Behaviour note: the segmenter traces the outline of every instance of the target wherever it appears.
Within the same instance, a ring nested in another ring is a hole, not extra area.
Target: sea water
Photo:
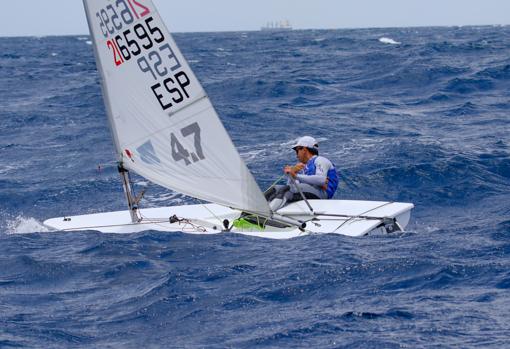
[[[277,33],[248,32],[179,34],[175,38],[211,99],[239,151],[263,189],[281,175],[282,166],[296,162],[291,146],[296,137],[310,134],[319,140],[321,153],[336,163],[342,180],[335,198],[413,202],[416,206],[405,233],[357,238],[333,235],[314,236],[278,241],[228,234],[205,236],[150,231],[124,236],[100,234],[96,232],[49,233],[41,222],[50,217],[126,209],[89,36],[0,38],[0,348],[70,348],[81,347],[122,348],[418,348],[503,348],[510,344],[510,27],[433,28],[297,31]],[[135,176],[135,191],[146,189],[143,207],[196,203],[193,199],[166,190]]]

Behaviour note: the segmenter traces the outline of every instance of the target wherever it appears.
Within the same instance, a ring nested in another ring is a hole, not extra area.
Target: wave
[[[476,74],[477,76],[486,77],[496,80],[510,80],[510,64],[501,64],[503,65],[499,65],[491,67],[486,68]]]
[[[510,158],[508,135],[510,28],[419,28],[301,31],[272,35],[251,32],[239,41],[240,33],[205,33],[179,34],[175,37],[209,95],[239,151],[262,188],[276,181],[284,165],[296,159],[291,147],[295,138],[308,133],[320,140],[322,153],[335,163],[343,180],[336,199],[399,200],[415,203],[409,232],[357,239],[334,235],[309,236],[283,242],[229,234],[209,236],[151,232],[123,235],[82,232],[48,234],[41,222],[50,217],[126,209],[114,161],[116,156],[109,132],[92,50],[87,45],[88,37],[0,38],[1,121],[0,210],[0,297],[2,301],[0,345],[34,347],[169,347],[336,347],[340,346],[367,347],[426,347],[431,341],[442,347],[504,347],[508,339],[506,322],[508,297]],[[135,189],[147,188],[144,207],[195,202],[133,175]],[[404,44],[385,44],[377,39],[384,37]],[[96,164],[107,164],[99,172]]]
[[[49,232],[50,230],[39,221],[36,218],[19,216],[13,219],[8,219],[6,222],[6,229],[7,234],[29,234],[43,232]]]
[[[484,92],[488,91],[492,89],[494,85],[492,81],[488,79],[462,78],[454,78],[448,82],[447,86],[442,91],[449,92],[454,92],[462,94],[468,94],[480,91],[484,91]]]
[[[379,191],[383,192],[387,195],[379,197],[399,201],[411,201],[421,205],[440,204],[463,204],[470,201],[484,198],[488,195],[494,195],[503,193],[508,190],[505,184],[509,175],[510,157],[505,153],[492,154],[483,152],[479,154],[469,152],[452,155],[452,150],[447,147],[436,144],[429,144],[423,141],[418,140],[412,143],[400,142],[379,145],[379,149],[375,148],[375,156],[383,161],[370,162],[357,168],[355,173],[347,171],[348,175],[355,186],[342,187],[339,196],[347,196],[353,198],[359,195],[366,197]],[[408,155],[415,153],[419,150],[420,159],[414,159]]]
[[[398,42],[390,38],[385,37],[381,37],[379,40],[379,42],[386,44],[396,45],[400,45],[401,43],[402,42]]]

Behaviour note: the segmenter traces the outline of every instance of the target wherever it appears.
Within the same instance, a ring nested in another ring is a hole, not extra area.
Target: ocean
[[[279,177],[283,166],[296,160],[290,145],[298,136],[311,135],[319,140],[321,152],[336,164],[342,180],[335,198],[413,202],[416,206],[405,233],[357,238],[334,235],[311,236],[279,241],[229,234],[206,236],[151,231],[123,236],[90,232],[52,233],[41,224],[47,218],[125,209],[126,205],[116,169],[115,157],[89,36],[0,38],[0,348],[500,348],[509,347],[510,333],[510,27],[472,27],[333,30],[273,32],[183,33],[174,37],[210,97],[232,139],[262,189]],[[195,199],[164,189],[135,176],[135,190],[147,189],[143,207],[197,203]]]

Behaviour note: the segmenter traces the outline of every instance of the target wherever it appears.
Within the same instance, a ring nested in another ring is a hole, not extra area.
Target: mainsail
[[[157,184],[193,197],[258,214],[269,215],[269,208],[259,187],[238,153],[201,85],[187,63],[159,15],[151,0],[84,0],[90,32],[93,39],[98,69],[101,75],[104,98],[115,144],[124,168],[131,170]]]

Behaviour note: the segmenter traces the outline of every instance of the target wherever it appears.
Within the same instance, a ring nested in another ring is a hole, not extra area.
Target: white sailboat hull
[[[142,220],[137,223],[132,223],[129,211],[122,211],[63,217],[46,220],[44,225],[55,231],[98,231],[104,233],[126,234],[152,230],[164,232],[180,232],[192,234],[215,234],[227,232],[272,239],[286,239],[315,234],[339,234],[353,237],[366,235],[372,233],[384,233],[403,229],[408,225],[413,204],[407,203],[371,201],[337,200],[309,200],[314,210],[314,216],[303,201],[293,203],[276,212],[285,217],[305,222],[306,226],[303,230],[296,227],[278,228],[267,226],[262,230],[255,228],[238,228],[234,227],[227,231],[224,227],[224,221],[228,220],[230,228],[233,221],[240,216],[240,211],[213,204],[175,206],[156,208],[140,209]],[[172,224],[170,217],[174,217]]]

